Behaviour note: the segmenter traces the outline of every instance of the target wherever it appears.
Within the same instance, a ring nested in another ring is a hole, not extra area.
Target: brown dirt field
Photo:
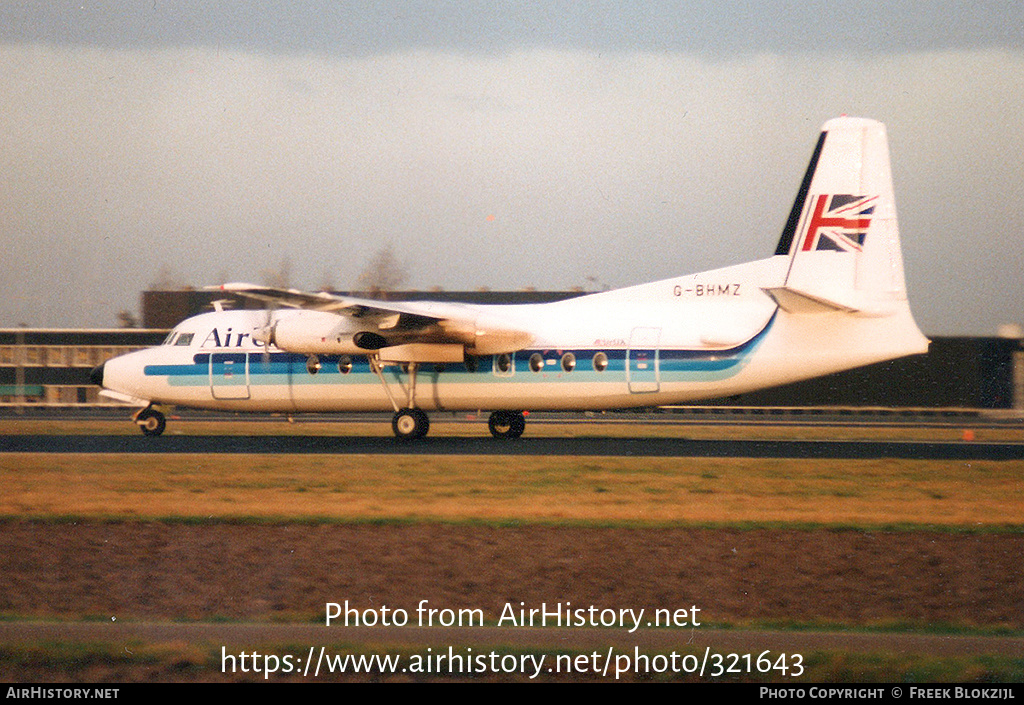
[[[8,618],[254,620],[323,619],[324,603],[348,601],[361,609],[387,607],[411,610],[424,598],[435,608],[478,608],[494,620],[507,602],[528,607],[568,601],[577,607],[668,609],[699,607],[703,624],[778,622],[858,625],[893,624],[1024,628],[1024,582],[1019,579],[1024,536],[1018,533],[876,532],[846,530],[615,528],[417,524],[188,524],[153,522],[35,522],[11,520],[0,524],[0,613]]]

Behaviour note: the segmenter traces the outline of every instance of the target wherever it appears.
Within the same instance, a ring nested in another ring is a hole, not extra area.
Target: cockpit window
[[[172,345],[174,339],[177,334],[176,331],[171,331],[164,340],[162,345]]]
[[[190,346],[194,337],[194,333],[182,333],[175,342],[175,346]]]

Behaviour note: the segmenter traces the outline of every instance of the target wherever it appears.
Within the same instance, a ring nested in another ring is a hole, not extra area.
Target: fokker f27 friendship
[[[394,411],[393,431],[400,439],[420,438],[429,431],[428,411],[490,410],[489,427],[496,438],[516,438],[525,430],[524,410],[598,410],[673,404],[770,387],[926,351],[928,343],[915,324],[907,301],[885,127],[877,121],[842,116],[824,124],[773,257],[744,264],[546,304],[480,305],[431,302],[389,302],[244,284],[223,284],[224,291],[263,301],[265,310],[217,310],[179,323],[160,346],[112,358],[92,373],[106,396],[143,407],[134,418],[145,434],[158,436],[165,428],[164,406],[258,412]]]

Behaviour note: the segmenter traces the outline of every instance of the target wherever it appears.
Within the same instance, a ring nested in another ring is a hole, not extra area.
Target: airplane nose
[[[103,386],[104,368],[105,363],[102,363],[93,369],[90,374],[90,381],[95,385],[101,387]]]

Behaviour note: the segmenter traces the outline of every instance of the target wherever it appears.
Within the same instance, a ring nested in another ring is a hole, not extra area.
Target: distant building
[[[1015,378],[1015,364],[1019,368],[1024,351],[1019,340],[996,337],[934,337],[927,354],[893,360],[824,377],[733,397],[717,402],[746,406],[802,406],[907,407],[991,409],[1024,408],[1024,399],[1015,388],[1020,383]]]
[[[0,404],[92,405],[111,402],[98,396],[99,389],[90,383],[89,375],[92,369],[112,357],[131,351],[159,344],[166,335],[167,330],[120,329],[90,330],[14,328],[0,330]]]

